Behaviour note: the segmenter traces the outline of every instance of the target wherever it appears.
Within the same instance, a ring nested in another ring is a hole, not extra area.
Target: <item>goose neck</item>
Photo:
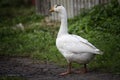
[[[63,12],[65,13],[60,15],[61,19],[61,23],[60,28],[58,34],[57,38],[58,37],[59,37],[63,35],[68,34],[68,29],[67,25],[68,27],[67,22],[67,17],[66,12]]]

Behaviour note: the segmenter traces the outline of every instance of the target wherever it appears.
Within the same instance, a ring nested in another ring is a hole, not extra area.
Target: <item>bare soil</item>
[[[19,57],[15,58],[1,57],[0,58],[0,76],[17,76],[24,77],[28,80],[120,80],[120,74],[118,74],[104,73],[95,71],[91,71],[85,74],[71,74],[64,76],[59,76],[59,72],[60,73],[66,70],[66,69],[60,66],[56,65],[52,63],[49,63],[43,62],[39,60],[35,60],[28,58],[17,58]]]

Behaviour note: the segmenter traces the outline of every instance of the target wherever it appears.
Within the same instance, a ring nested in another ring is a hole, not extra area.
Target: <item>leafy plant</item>
[[[88,39],[88,41],[92,43],[97,47],[105,53],[101,56],[97,56],[96,59],[89,65],[93,67],[94,64],[94,68],[102,66],[100,67],[106,68],[107,71],[111,70],[111,72],[119,72],[120,70],[119,66],[115,64],[119,62],[120,62],[119,58],[120,56],[120,52],[119,54],[120,49],[120,45],[119,47],[120,41],[120,34],[119,36],[120,30],[120,12],[120,5],[116,2],[118,1],[112,0],[110,3],[101,5],[98,5],[92,8],[91,10],[85,12],[88,12],[84,15],[80,14],[80,15],[76,17],[72,20],[69,21],[70,26],[69,27],[69,32],[80,35],[81,36],[87,39]]]

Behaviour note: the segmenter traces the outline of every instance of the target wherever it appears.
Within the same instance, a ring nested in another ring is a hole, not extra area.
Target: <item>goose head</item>
[[[53,12],[61,13],[65,11],[65,8],[61,5],[57,5],[59,4],[55,5],[48,11]]]
[[[67,17],[66,10],[62,5],[57,5],[59,4],[55,5],[52,7],[51,8],[49,11],[52,12],[57,12],[61,18],[66,18]]]

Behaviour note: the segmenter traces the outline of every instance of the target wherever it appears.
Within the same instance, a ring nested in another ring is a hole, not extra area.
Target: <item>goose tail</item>
[[[103,52],[101,50],[97,49],[96,48],[95,53],[98,54],[103,55]]]

